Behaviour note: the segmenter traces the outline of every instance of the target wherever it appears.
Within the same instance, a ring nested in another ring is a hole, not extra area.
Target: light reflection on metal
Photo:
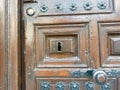
[[[63,82],[58,82],[56,85],[56,90],[65,90],[65,86]]]
[[[101,86],[101,90],[110,90],[111,88],[109,83],[107,83]]]
[[[33,16],[35,14],[35,10],[32,8],[30,7],[26,9],[26,12],[28,16]]]
[[[71,82],[70,85],[70,90],[80,90],[80,84],[76,82]]]
[[[43,82],[42,85],[42,90],[50,90],[50,83],[48,82]]]
[[[92,82],[86,82],[85,85],[86,90],[94,90],[95,88],[95,84]]]

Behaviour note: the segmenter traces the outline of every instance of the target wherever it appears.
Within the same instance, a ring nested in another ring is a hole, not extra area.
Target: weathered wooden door
[[[24,0],[24,11],[23,15],[24,25],[25,32],[24,33],[25,48],[24,52],[25,58],[25,80],[26,90],[120,90],[120,78],[119,80],[120,72],[120,8],[119,3],[120,5],[120,0]]]

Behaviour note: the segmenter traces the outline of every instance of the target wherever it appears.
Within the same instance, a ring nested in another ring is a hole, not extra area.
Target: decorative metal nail
[[[96,85],[92,82],[86,82],[85,85],[86,90],[94,90],[95,86]]]
[[[47,12],[48,11],[48,7],[47,6],[43,4],[43,5],[40,6],[40,11],[43,12]]]
[[[118,77],[120,76],[120,71],[113,69],[107,72],[107,73],[109,76]]]
[[[64,90],[65,86],[63,82],[58,82],[56,85],[56,90]]]
[[[100,1],[100,3],[99,1],[97,5],[99,9],[104,9],[108,6],[107,5],[105,1]]]
[[[80,90],[80,87],[79,83],[75,82],[71,82],[70,85],[70,90]]]
[[[111,88],[109,83],[108,83],[106,84],[105,84],[101,86],[101,90],[110,90]]]
[[[33,8],[29,7],[30,8],[27,8],[26,12],[28,16],[33,16],[35,14],[35,10]]]
[[[73,11],[77,10],[77,5],[74,3],[72,3],[69,7],[70,10]]]
[[[48,82],[43,82],[42,85],[42,90],[50,90],[50,83]]]
[[[83,6],[85,10],[91,10],[92,8],[92,3],[90,2],[85,2]]]
[[[63,9],[62,4],[56,4],[55,6],[55,10],[60,11],[64,10]]]
[[[78,71],[75,71],[71,73],[73,77],[80,77],[84,75],[86,73],[79,71],[81,70],[76,70]]]

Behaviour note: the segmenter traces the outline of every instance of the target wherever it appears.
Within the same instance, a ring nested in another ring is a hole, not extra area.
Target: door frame
[[[1,64],[0,67],[0,89],[3,90],[20,90],[20,81],[19,77],[20,73],[19,67],[20,69],[20,65],[18,61],[21,61],[20,54],[22,52],[18,52],[20,51],[20,42],[19,44],[20,40],[19,41],[20,34],[19,36],[20,28],[20,5],[21,7],[20,2],[23,0],[0,0],[0,8],[1,6],[0,11],[0,17],[1,15],[0,24],[1,28],[0,29],[0,59],[1,57],[0,64]]]

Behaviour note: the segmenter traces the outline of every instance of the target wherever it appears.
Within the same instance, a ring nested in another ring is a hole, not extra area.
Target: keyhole
[[[62,47],[61,42],[58,42],[58,48],[57,46],[58,51],[61,51]]]

